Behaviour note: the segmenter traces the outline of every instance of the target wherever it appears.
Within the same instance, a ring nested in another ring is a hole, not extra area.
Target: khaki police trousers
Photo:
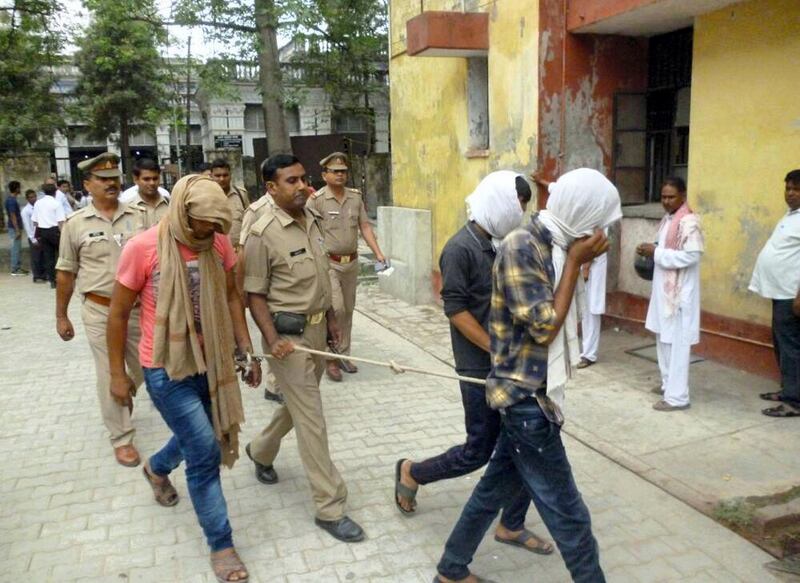
[[[317,518],[328,521],[340,519],[344,516],[347,490],[343,480],[331,459],[319,385],[325,367],[324,358],[295,351],[283,360],[271,359],[270,366],[286,402],[275,411],[268,426],[250,444],[250,453],[253,459],[264,465],[271,466],[278,455],[282,439],[294,427],[300,456],[308,478],[317,510]],[[325,350],[328,329],[324,317],[321,322],[313,325],[307,324],[303,336],[284,336],[295,344],[318,350]]]
[[[96,388],[103,421],[110,434],[111,443],[114,448],[132,443],[135,432],[128,407],[118,405],[111,395],[110,387],[111,381],[106,335],[106,330],[109,308],[88,300],[84,300],[81,312],[83,324],[95,364],[96,374]],[[125,355],[128,372],[137,388],[143,383],[143,375],[138,356],[138,346],[141,334],[139,324],[139,310],[135,309],[131,313],[129,321]]]
[[[359,270],[359,263],[356,259],[346,264],[340,264],[331,260],[329,273],[332,291],[332,302],[338,324],[342,334],[342,339],[338,351],[343,354],[350,354],[352,323],[356,299],[357,281]]]

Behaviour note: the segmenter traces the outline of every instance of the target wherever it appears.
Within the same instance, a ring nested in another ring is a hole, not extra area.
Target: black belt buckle
[[[546,395],[546,389],[538,389],[535,394],[535,398],[538,404],[548,421],[560,427],[564,424],[564,416],[559,406],[551,399]]]

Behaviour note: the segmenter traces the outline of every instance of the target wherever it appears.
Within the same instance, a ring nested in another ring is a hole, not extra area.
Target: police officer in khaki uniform
[[[322,215],[324,236],[331,267],[329,272],[333,296],[333,305],[342,331],[341,354],[350,354],[352,321],[355,304],[359,268],[357,251],[359,230],[378,261],[385,262],[385,258],[378,245],[359,190],[345,187],[348,177],[349,165],[347,156],[340,152],[335,152],[320,161],[322,177],[326,184],[309,199],[308,207]],[[326,371],[329,378],[337,383],[343,379],[340,368],[349,373],[357,372],[357,366],[350,361],[328,360]]]
[[[233,218],[230,230],[228,234],[231,242],[235,249],[238,249],[240,240],[242,221],[245,209],[249,206],[249,195],[231,183],[231,172],[230,165],[225,159],[219,158],[211,162],[211,177],[220,185],[228,199],[228,202],[232,212]]]
[[[56,270],[57,274],[56,309],[57,331],[63,340],[70,341],[74,336],[74,330],[68,316],[68,308],[76,283],[82,300],[81,316],[95,363],[98,395],[103,420],[109,432],[116,459],[123,466],[137,466],[141,460],[133,442],[135,431],[131,421],[131,410],[117,404],[110,394],[110,375],[106,339],[106,324],[117,264],[123,247],[132,237],[143,230],[143,219],[141,211],[119,202],[120,182],[119,158],[115,154],[107,152],[77,165],[83,176],[83,187],[92,197],[92,203],[69,216],[63,227]],[[138,310],[134,310],[129,324],[126,357],[129,373],[138,387],[143,382],[143,374],[138,361],[138,344],[140,336]]]
[[[156,161],[145,158],[135,161],[133,169],[133,176],[136,187],[136,191],[127,202],[125,198],[121,196],[121,200],[143,212],[144,227],[149,228],[158,223],[162,217],[168,213],[169,207],[169,201],[160,191],[159,187],[161,175],[161,169]]]
[[[328,272],[329,265],[318,215],[305,207],[308,196],[305,169],[293,155],[275,155],[268,160],[265,170],[268,190],[275,205],[264,205],[265,212],[252,228],[244,249],[245,276],[244,285],[251,313],[275,358],[269,362],[286,402],[276,410],[268,426],[246,448],[247,455],[255,462],[257,479],[266,484],[279,480],[273,466],[283,438],[291,429],[295,429],[300,456],[310,483],[317,510],[315,523],[337,539],[347,542],[357,542],[365,537],[362,528],[345,515],[346,487],[331,459],[319,385],[325,367],[323,358],[294,350],[295,345],[324,351],[328,335],[337,341],[341,336],[331,305],[331,293]]]

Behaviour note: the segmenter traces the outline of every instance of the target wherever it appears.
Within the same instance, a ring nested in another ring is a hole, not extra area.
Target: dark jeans
[[[170,379],[164,368],[143,368],[147,390],[155,406],[173,433],[173,437],[155,454],[149,458],[150,469],[157,475],[166,476],[185,459],[187,485],[194,509],[212,552],[220,551],[233,546],[231,526],[228,519],[226,502],[222,491],[219,466],[221,461],[221,454],[214,432],[210,415],[211,405],[206,374],[196,375],[177,381]]]
[[[34,244],[29,238],[31,266],[31,272],[34,280],[43,280],[47,279],[45,271],[44,263],[43,246],[38,242]]]
[[[56,280],[55,275],[55,266],[59,251],[60,230],[57,226],[50,228],[36,228],[36,237],[42,247],[44,259],[44,264],[46,276],[49,281],[54,284]]]
[[[410,472],[415,481],[423,485],[468,474],[482,467],[488,462],[495,447],[501,426],[500,414],[486,404],[485,387],[472,383],[460,382],[467,435],[466,442],[451,448],[439,455],[420,462],[412,464]],[[522,487],[517,494],[506,500],[501,517],[501,524],[509,530],[518,531],[524,528],[525,516],[532,499]],[[470,372],[467,376],[484,378],[489,375],[487,370],[479,373]]]
[[[599,555],[597,543],[592,533],[590,515],[576,486],[560,435],[560,428],[546,419],[535,400],[527,399],[506,409],[497,446],[484,475],[475,488],[446,544],[444,553],[437,567],[442,576],[456,580],[467,577],[470,573],[468,567],[484,535],[504,502],[524,488],[530,495],[551,535],[555,540],[574,582],[583,583],[603,583],[605,579],[599,563]]]
[[[793,300],[773,300],[772,321],[772,328],[775,351],[781,375],[782,397],[789,405],[800,406],[800,318],[794,315],[792,308]]]

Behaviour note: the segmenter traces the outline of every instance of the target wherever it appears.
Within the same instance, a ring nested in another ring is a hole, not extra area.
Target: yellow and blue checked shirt
[[[492,359],[492,370],[487,380],[487,400],[490,407],[496,409],[508,407],[527,397],[545,385],[547,375],[548,347],[544,343],[554,328],[556,318],[553,283],[555,276],[551,257],[552,238],[549,232],[539,220],[538,213],[533,215],[530,222],[507,236],[499,249],[493,271],[493,286],[489,327]]]

